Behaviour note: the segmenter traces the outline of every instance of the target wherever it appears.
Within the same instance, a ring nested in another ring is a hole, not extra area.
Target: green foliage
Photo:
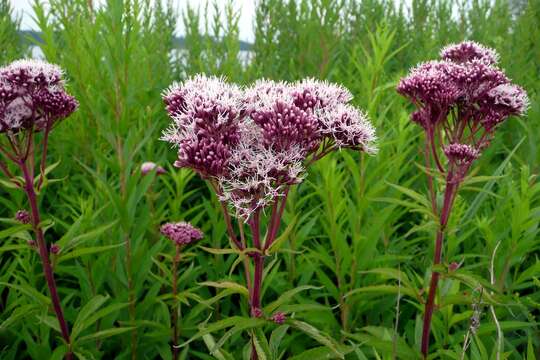
[[[3,64],[9,61],[15,60],[23,55],[27,52],[27,48],[19,32],[20,22],[20,17],[14,13],[9,0],[0,0],[0,43],[3,44],[0,50],[0,64]]]
[[[539,151],[540,111],[540,3],[532,0],[511,8],[506,0],[413,0],[410,7],[393,0],[260,0],[256,6],[255,39],[248,56],[239,37],[239,6],[230,1],[224,13],[207,16],[214,3],[179,14],[166,2],[146,0],[109,0],[94,8],[87,0],[49,0],[47,7],[36,0],[33,12],[44,42],[37,43],[47,60],[61,65],[69,76],[68,87],[81,103],[80,110],[51,133],[49,163],[60,161],[40,196],[43,213],[48,221],[47,242],[61,245],[53,261],[63,307],[73,335],[73,351],[79,359],[127,359],[134,351],[139,359],[171,358],[171,308],[179,307],[180,359],[248,359],[252,343],[260,359],[419,359],[421,320],[429,278],[435,226],[427,200],[420,131],[408,118],[409,108],[394,90],[397,79],[415,63],[433,58],[441,46],[467,37],[498,48],[502,65],[516,82],[524,86],[532,99],[528,117],[505,122],[489,150],[479,159],[458,198],[450,222],[440,271],[442,276],[433,323],[432,359],[534,359],[539,357],[538,310],[540,303],[539,223],[540,219]],[[304,183],[290,193],[279,238],[270,251],[264,289],[265,319],[249,318],[241,253],[230,251],[219,203],[192,172],[172,168],[175,152],[157,139],[168,123],[159,93],[171,83],[198,72],[221,75],[243,83],[262,77],[291,80],[311,76],[341,83],[355,94],[354,102],[367,111],[377,129],[380,151],[375,157],[340,151],[316,164]],[[50,305],[37,253],[25,243],[32,238],[30,229],[11,220],[16,210],[26,207],[23,194],[0,183],[0,359],[60,359],[66,353]],[[170,295],[174,246],[158,235],[159,223],[185,219],[202,228],[206,237],[199,247],[185,249],[180,262],[177,297]],[[8,0],[0,0],[0,57],[3,63],[25,53]],[[479,303],[482,313],[480,325],[463,357],[463,346],[473,312],[472,303]],[[139,165],[151,160],[167,168],[167,176],[140,176]],[[174,32],[177,20],[185,22],[185,49],[175,49]],[[288,320],[280,326],[267,319],[279,310],[287,314]],[[448,268],[453,261],[461,266],[456,270]]]

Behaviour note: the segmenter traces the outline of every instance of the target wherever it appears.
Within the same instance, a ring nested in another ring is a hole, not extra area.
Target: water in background
[[[244,68],[248,66],[251,62],[253,58],[253,51],[249,50],[240,50],[238,56],[240,62]],[[171,60],[176,63],[177,62],[182,63],[186,57],[188,51],[184,49],[173,49],[171,52]],[[44,55],[40,47],[35,45],[30,48],[31,53],[31,57],[35,59],[44,59]]]

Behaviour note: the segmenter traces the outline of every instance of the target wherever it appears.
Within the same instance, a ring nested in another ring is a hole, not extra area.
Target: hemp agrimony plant
[[[441,60],[427,62],[419,65],[400,81],[397,87],[398,92],[409,99],[418,108],[411,114],[411,119],[425,130],[425,155],[428,168],[434,163],[435,169],[445,180],[443,203],[441,208],[437,207],[435,186],[432,177],[428,173],[428,183],[433,211],[439,221],[434,250],[433,266],[441,263],[444,234],[456,195],[472,164],[490,144],[499,125],[511,115],[523,115],[528,105],[527,95],[521,87],[514,85],[496,65],[498,61],[498,54],[493,50],[471,41],[444,47],[440,54]],[[430,326],[434,309],[437,286],[440,274],[435,270],[432,274],[428,296],[425,306],[421,350],[424,356],[428,355]]]
[[[163,138],[178,148],[178,158],[174,165],[181,168],[191,168],[207,181],[219,199],[232,245],[239,253],[245,254],[244,267],[249,297],[250,315],[255,318],[265,317],[261,297],[265,260],[274,250],[272,246],[276,241],[290,188],[301,183],[310,165],[335,150],[346,148],[372,153],[376,150],[373,144],[375,137],[374,130],[367,118],[361,111],[349,104],[352,96],[348,90],[340,86],[311,79],[290,83],[260,80],[245,89],[228,83],[221,78],[198,75],[182,83],[171,86],[163,95],[167,110],[173,121],[169,129],[164,132]],[[284,323],[284,313],[272,314],[271,319],[278,323]],[[250,240],[244,226],[249,228]],[[237,227],[233,222],[233,218],[237,220]],[[258,356],[252,351],[253,359]]]
[[[58,66],[35,60],[18,60],[0,69],[0,170],[14,187],[23,190],[26,194],[31,212],[24,210],[18,211],[15,217],[19,222],[31,224],[36,239],[29,243],[37,248],[54,310],[59,323],[60,332],[69,350],[71,346],[68,325],[65,319],[58,294],[49,255],[60,252],[58,245],[48,245],[44,236],[43,225],[38,205],[38,196],[45,183],[47,151],[49,135],[55,124],[75,111],[78,106],[77,101],[65,91],[62,71]],[[12,172],[12,168],[18,169],[22,177]],[[67,351],[66,358],[72,358],[71,351]],[[35,167],[39,166],[39,174],[35,176]]]

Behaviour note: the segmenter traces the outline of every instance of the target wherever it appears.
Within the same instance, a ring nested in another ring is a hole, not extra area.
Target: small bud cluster
[[[153,171],[155,171],[157,175],[162,175],[167,173],[167,171],[162,167],[153,162],[145,162],[141,164],[140,170],[142,175],[144,176],[152,172]]]
[[[251,309],[251,316],[255,318],[261,318],[265,315],[264,314],[261,308],[256,307]]]
[[[57,255],[60,251],[60,246],[57,244],[52,244],[50,247],[50,252],[55,255]]]
[[[466,41],[459,44],[453,44],[443,48],[440,54],[442,60],[428,62],[421,64],[412,70],[409,75],[401,79],[397,87],[398,92],[409,99],[418,108],[411,114],[411,119],[422,126],[428,135],[428,142],[443,138],[437,134],[443,133],[448,145],[440,144],[450,164],[457,165],[457,173],[461,179],[475,158],[479,157],[482,150],[487,147],[498,125],[512,115],[522,115],[526,112],[529,102],[526,92],[520,87],[511,83],[502,70],[496,67],[499,56],[495,51],[472,41]]]
[[[18,210],[15,215],[15,220],[23,224],[29,224],[31,221],[31,217],[28,211],[24,210]]]
[[[64,87],[63,72],[59,67],[39,60],[18,60],[0,69],[0,132],[9,132],[14,133],[28,129],[39,131],[51,126],[56,122],[67,117],[77,109],[78,103],[73,97],[66,93]]]
[[[178,246],[183,245],[187,245],[192,243],[203,238],[203,232],[199,229],[186,222],[179,222],[175,223],[167,223],[161,226],[160,233],[172,241]]]
[[[279,325],[281,325],[285,322],[287,318],[284,312],[275,312],[271,318],[272,321]]]
[[[227,83],[223,79],[199,75],[181,84],[174,84],[164,95],[164,101],[173,123],[162,138],[178,147],[178,159],[175,166],[192,168],[202,176],[217,181],[220,199],[232,205],[238,215],[245,219],[255,210],[264,207],[281,195],[285,186],[300,183],[303,178],[308,160],[316,158],[322,147],[326,152],[342,148],[352,148],[374,153],[375,132],[364,113],[349,104],[353,96],[343,87],[325,82],[309,79],[294,83],[277,82],[269,80],[260,80],[243,89]]]

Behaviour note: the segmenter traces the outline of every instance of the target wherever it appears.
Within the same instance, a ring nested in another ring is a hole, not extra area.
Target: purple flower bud
[[[261,140],[265,148],[280,151],[286,151],[295,146],[303,148],[307,153],[318,147],[320,140],[320,136],[317,119],[313,116],[312,112],[307,112],[302,108],[294,104],[293,87],[286,83],[267,80],[260,80],[245,90],[243,103],[248,117],[247,122],[253,121],[260,129]]]
[[[275,322],[276,324],[281,325],[284,323],[287,317],[286,317],[285,313],[281,312],[276,312],[271,318],[271,320]]]
[[[456,262],[452,262],[448,267],[451,272],[453,272],[459,269],[460,265],[460,264]]]
[[[31,217],[28,211],[24,210],[18,210],[16,213],[15,217],[16,218],[14,219],[23,224],[29,224],[31,221]]]
[[[263,313],[262,309],[258,308],[252,308],[251,311],[251,316],[256,318],[260,318],[263,317],[264,313]]]
[[[272,148],[278,151],[289,149],[294,146],[299,146],[309,152],[318,147],[320,142],[320,137],[317,119],[310,114],[293,105],[288,104],[276,101],[271,111],[254,111],[251,115],[252,119],[262,130],[262,140],[266,148]]]
[[[34,248],[34,246],[35,248],[37,244],[36,243],[34,240],[28,240],[27,243],[29,246]]]
[[[186,222],[180,222],[176,223],[167,223],[161,226],[160,233],[172,241],[177,245],[186,245],[203,238],[203,232],[197,228]]]
[[[159,166],[153,162],[144,162],[143,164],[142,162],[140,169],[141,173],[143,176],[155,170],[157,175],[161,175],[166,174],[166,170],[163,167]]]
[[[50,252],[53,254],[58,254],[60,251],[60,246],[57,244],[52,244],[50,247]]]

